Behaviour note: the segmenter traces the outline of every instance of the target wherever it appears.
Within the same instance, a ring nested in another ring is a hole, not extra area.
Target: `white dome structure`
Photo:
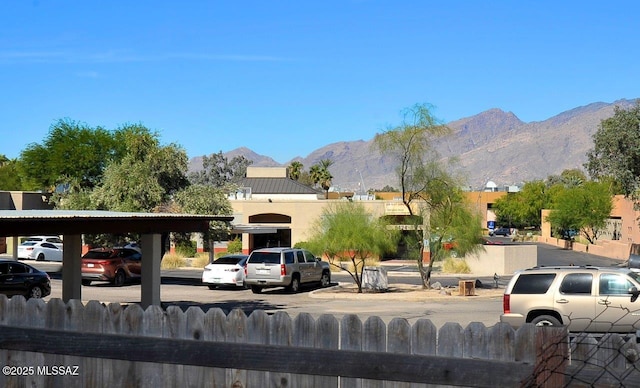
[[[486,183],[485,187],[485,191],[496,192],[498,187],[496,183],[490,180]]]

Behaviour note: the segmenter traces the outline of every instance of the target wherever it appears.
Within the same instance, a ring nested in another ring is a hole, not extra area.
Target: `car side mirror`
[[[628,292],[631,296],[631,301],[634,302],[635,302],[640,294],[640,292],[636,286],[629,288]]]

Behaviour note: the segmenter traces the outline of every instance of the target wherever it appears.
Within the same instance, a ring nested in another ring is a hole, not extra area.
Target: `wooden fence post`
[[[568,333],[566,327],[536,327],[535,335],[536,353],[536,362],[533,374],[537,387],[547,387],[551,388],[560,387],[565,385],[566,371],[569,361],[568,352],[569,348],[568,339]]]

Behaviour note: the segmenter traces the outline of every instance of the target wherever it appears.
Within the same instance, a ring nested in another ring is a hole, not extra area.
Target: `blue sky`
[[[112,130],[128,123],[140,123],[159,133],[162,144],[179,143],[191,158],[244,146],[283,163],[333,142],[371,139],[376,133],[400,122],[400,110],[420,102],[435,105],[434,115],[446,123],[494,108],[512,112],[525,122],[544,120],[569,109],[593,103],[640,97],[639,1],[408,1],[404,0],[282,1],[122,1],[28,0],[4,2],[0,6],[0,153],[15,159],[29,143],[42,143],[54,123],[64,118]]]

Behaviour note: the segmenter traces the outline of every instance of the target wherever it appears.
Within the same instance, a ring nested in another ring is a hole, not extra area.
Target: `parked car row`
[[[250,255],[230,255],[221,257],[205,267],[202,276],[202,282],[213,289],[219,286],[229,285],[246,288],[251,288],[252,292],[259,293],[265,288],[284,287],[291,292],[298,292],[303,285],[315,283],[325,287],[331,283],[331,274],[328,263],[316,257],[310,252],[304,249],[288,248],[264,248],[252,251]]]

